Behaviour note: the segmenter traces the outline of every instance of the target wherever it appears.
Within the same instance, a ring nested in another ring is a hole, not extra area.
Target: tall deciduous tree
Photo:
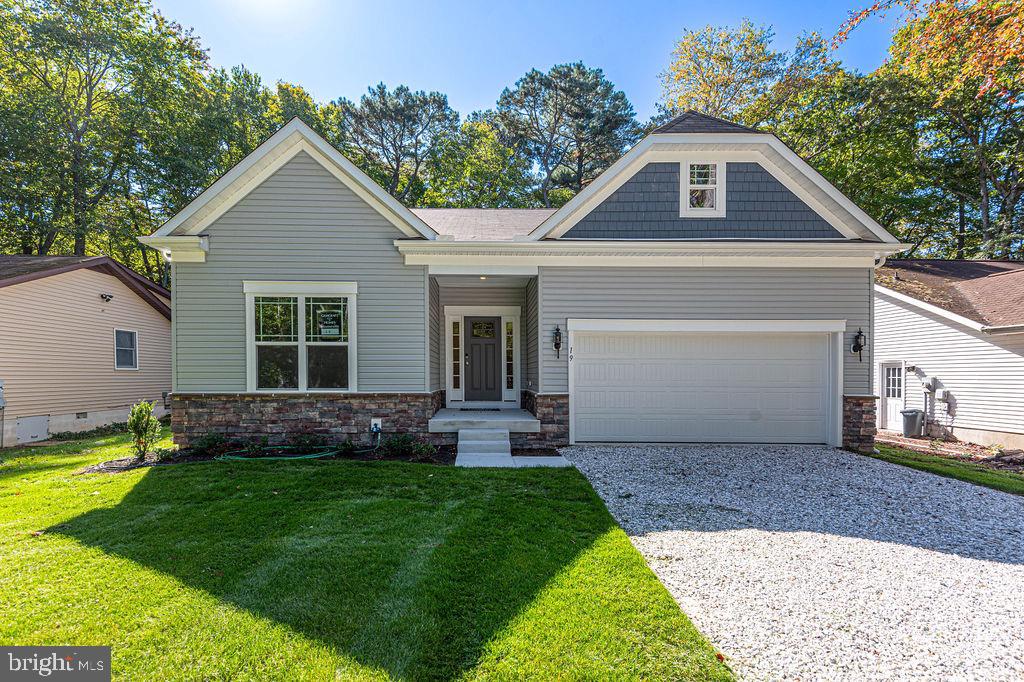
[[[851,31],[871,17],[895,10],[905,10],[906,27],[913,26],[915,40],[903,46],[908,58],[916,62],[927,75],[941,75],[944,86],[938,93],[938,101],[957,94],[965,87],[975,88],[979,96],[992,92],[1014,98],[1013,91],[1020,90],[1021,68],[1024,58],[1024,4],[1018,0],[881,0],[852,14],[836,35],[835,42],[839,43],[847,39]]]
[[[74,253],[84,255],[98,207],[124,179],[125,171],[135,163],[141,133],[155,112],[167,106],[167,97],[203,66],[204,56],[193,37],[155,12],[145,0],[9,0],[0,7],[0,64],[45,99],[45,108],[52,113],[45,126],[58,147],[47,152],[50,161],[57,163],[67,190],[54,189],[62,204],[54,210],[69,216]]]
[[[457,129],[459,116],[449,105],[446,96],[438,92],[412,91],[403,84],[390,91],[384,83],[372,87],[355,103],[342,99],[337,102],[349,143],[362,157],[364,162],[377,166],[377,174],[372,167],[367,169],[380,180],[387,191],[397,198],[412,203],[423,188],[421,174],[424,164],[440,138]]]
[[[734,118],[770,91],[784,72],[786,56],[772,49],[773,32],[769,27],[757,27],[747,19],[737,28],[708,25],[698,30],[686,30],[673,51],[671,63],[661,75],[662,85],[661,106],[670,114],[692,109],[714,116]]]
[[[445,135],[435,147],[428,162],[428,187],[421,202],[422,206],[445,207],[517,208],[528,205],[532,182],[528,159],[503,144],[494,128],[484,121],[473,120],[463,123],[458,131]]]

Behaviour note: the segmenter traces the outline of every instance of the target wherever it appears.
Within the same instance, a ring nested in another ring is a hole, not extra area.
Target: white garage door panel
[[[784,442],[826,442],[829,398],[829,334],[735,333],[621,333],[577,332],[574,336],[573,373],[574,437],[580,441]]]

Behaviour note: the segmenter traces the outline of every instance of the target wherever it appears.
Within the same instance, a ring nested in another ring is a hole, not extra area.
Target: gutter
[[[986,334],[993,335],[1004,335],[1024,333],[1024,324],[1015,324],[1013,325],[989,326],[982,326],[980,330],[981,331]]]

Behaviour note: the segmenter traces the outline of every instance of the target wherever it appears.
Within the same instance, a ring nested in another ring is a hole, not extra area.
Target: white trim
[[[279,282],[243,281],[245,303],[246,393],[257,394],[300,394],[315,393],[348,394],[358,392],[357,305],[355,283]],[[264,296],[288,296],[297,298],[298,330],[297,341],[279,344],[289,346],[296,345],[298,353],[298,387],[294,389],[258,389],[257,383],[255,324],[255,297]],[[306,297],[326,296],[345,297],[348,315],[348,339],[344,344],[348,351],[348,389],[308,389],[307,344],[326,345],[318,342],[306,342]],[[339,293],[331,287],[335,285],[351,285],[351,292]],[[325,288],[318,285],[332,285]],[[279,289],[269,285],[279,285]],[[309,289],[303,289],[307,284]]]
[[[566,325],[569,331],[642,333],[649,332],[771,332],[787,333],[794,332],[804,333],[825,332],[831,333],[846,332],[846,319],[821,320],[817,319],[799,320],[704,320],[682,319],[592,319],[568,318]]]
[[[760,241],[756,242],[678,241],[582,241],[576,240],[531,242],[461,242],[410,240],[395,240],[394,244],[403,256],[406,265],[427,265],[432,270],[439,266],[464,268],[477,274],[485,268],[535,266],[682,267],[783,267],[874,268],[878,260],[887,254],[904,250],[908,245],[836,241],[822,242],[800,242]]]
[[[435,264],[428,267],[428,275],[493,275],[534,276],[538,274],[538,266],[534,265],[451,265]]]
[[[982,332],[985,328],[985,325],[912,297],[876,284],[874,288],[877,293],[890,297],[898,301],[912,305],[928,312],[939,316],[976,331]]]
[[[137,237],[138,241],[161,252],[168,261],[176,263],[200,263],[205,262],[209,247],[208,237],[183,235],[184,236],[145,236]]]
[[[694,154],[684,156],[679,160],[680,170],[679,195],[680,199],[679,214],[680,218],[726,218],[727,188],[726,182],[727,172],[727,161],[722,156]],[[690,185],[690,166],[700,164],[705,164],[715,167],[715,185],[701,186]],[[689,203],[689,193],[691,189],[713,189],[715,193],[715,205],[711,209],[691,207]]]
[[[139,335],[138,330],[114,327],[113,329],[114,371],[139,371],[141,367],[139,345]],[[125,332],[134,334],[135,345],[134,347],[135,355],[135,365],[131,367],[119,367],[117,360],[117,332]]]
[[[756,161],[847,238],[860,238],[858,227],[889,245],[898,241],[791,150],[775,135],[760,133],[699,134],[661,134],[648,135],[566,204],[530,233],[529,239],[536,240],[559,238],[645,164],[655,161],[678,161],[683,154],[700,154],[702,145],[712,155],[739,161],[745,159]],[[817,188],[855,220],[856,225],[837,215],[809,191],[809,187]],[[806,186],[773,159],[772,155],[779,157],[793,168],[795,174],[807,180]]]
[[[243,280],[243,293],[278,295],[307,295],[311,296],[328,295],[335,295],[339,296],[354,295],[358,293],[358,282],[345,282],[327,281],[323,282]]]
[[[438,234],[384,190],[336,149],[298,118],[294,118],[226,173],[155,232],[154,237],[167,236],[181,228],[186,234],[196,234],[200,232],[279,168],[301,151],[308,153],[344,184],[369,203],[388,220],[407,235],[435,239]]]
[[[830,368],[826,391],[830,398],[826,413],[826,441],[829,446],[841,447],[842,443],[845,320],[624,320],[599,320],[569,319],[566,324],[568,331],[568,358],[569,445],[575,444],[575,409],[573,397],[575,393],[574,350],[576,334],[600,332],[646,333],[669,332],[774,332],[827,333],[829,337],[827,363]],[[621,323],[638,323],[642,326],[626,328]]]
[[[464,401],[465,389],[465,371],[460,372],[460,388],[454,389],[453,322],[460,322],[460,351],[465,350],[466,336],[465,317],[496,317],[500,319],[501,348],[500,371],[502,394],[500,405],[519,407],[521,402],[522,377],[521,356],[522,351],[521,324],[521,306],[475,306],[447,305],[442,309],[445,321],[444,336],[445,373],[444,378],[445,401],[447,407],[490,407],[499,401]],[[513,388],[509,389],[506,384],[505,358],[507,351],[507,339],[504,328],[509,321],[513,323]]]
[[[481,305],[475,306],[453,305],[445,305],[443,311],[445,315],[460,316],[519,316],[521,313],[521,306],[493,306]]]

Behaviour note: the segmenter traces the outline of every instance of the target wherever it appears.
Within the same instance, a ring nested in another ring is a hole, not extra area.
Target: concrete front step
[[[465,441],[460,438],[457,447],[457,453],[462,454],[496,454],[511,455],[511,448],[509,440],[501,441],[494,441],[490,440],[482,441]]]
[[[458,454],[454,465],[462,467],[526,468],[531,467],[572,467],[571,463],[562,456],[514,456],[490,454]]]
[[[510,433],[508,429],[461,429],[458,433],[459,440],[476,441],[509,441]]]
[[[453,433],[465,430],[501,430],[517,433],[540,433],[540,421],[527,411],[520,409],[504,409],[491,411],[483,410],[465,410],[446,408],[437,412],[428,422],[428,432],[433,433]]]

